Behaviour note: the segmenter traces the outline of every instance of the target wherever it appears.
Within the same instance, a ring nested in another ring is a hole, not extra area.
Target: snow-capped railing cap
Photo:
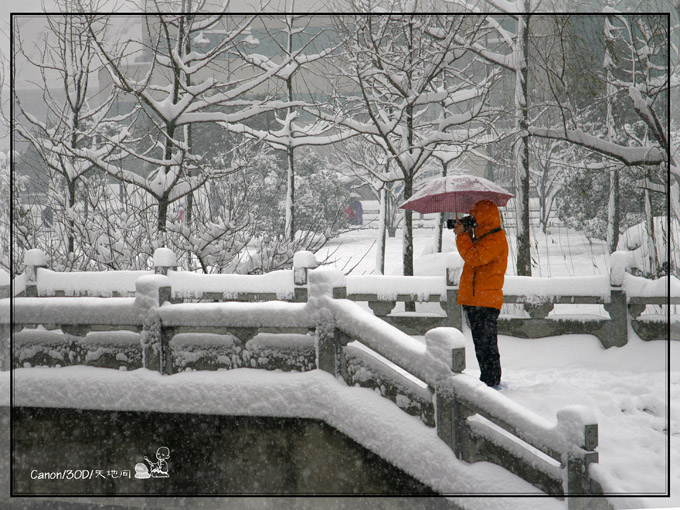
[[[318,267],[319,263],[313,253],[309,251],[299,251],[294,254],[293,264],[294,268],[306,268],[313,269]]]
[[[338,293],[333,289],[346,289],[346,277],[342,272],[334,268],[318,268],[309,271],[308,278],[309,278],[310,298],[320,297],[326,295],[333,297]]]
[[[628,251],[616,251],[610,255],[610,283],[612,286],[619,287],[623,285],[624,277],[627,268],[633,267],[635,263],[634,254]]]
[[[458,329],[450,327],[439,327],[427,331],[425,335],[426,351],[436,359],[442,361],[455,372],[462,372],[465,367],[465,337]]]
[[[158,248],[154,251],[153,261],[155,267],[177,267],[177,261],[175,253],[171,249],[162,247]]]
[[[579,405],[571,405],[560,410],[556,413],[557,419],[557,429],[565,439],[567,448],[571,448],[575,446],[590,451],[594,450],[598,445],[598,436],[597,419],[593,410],[585,406]]]
[[[449,352],[450,354],[451,349],[465,347],[465,337],[458,329],[450,327],[437,327],[426,332],[425,337],[427,351],[434,353],[439,352]]]
[[[306,285],[308,281],[308,274],[309,270],[317,268],[319,264],[314,254],[308,251],[299,251],[295,253],[293,261],[293,268],[294,284],[300,286]]]
[[[39,249],[31,249],[25,252],[24,262],[26,266],[47,267],[47,258],[43,251]]]
[[[171,280],[165,275],[156,274],[154,275],[145,275],[138,278],[135,283],[136,292],[135,299],[135,306],[146,308],[153,308],[161,305],[164,300],[170,298]],[[162,290],[167,288],[167,292]]]

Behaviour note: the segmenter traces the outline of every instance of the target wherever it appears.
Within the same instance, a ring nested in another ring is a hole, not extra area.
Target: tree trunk
[[[68,239],[68,253],[73,253],[74,251],[75,240],[74,237],[74,222],[71,216],[74,212],[73,210],[75,206],[76,200],[76,181],[67,178],[68,207],[69,213],[67,217]]]
[[[610,173],[609,200],[608,205],[607,245],[610,254],[616,251],[619,239],[620,223],[620,199],[619,194],[620,190],[619,177],[619,173],[618,169],[613,169]]]
[[[671,204],[669,213],[670,217],[669,222],[668,243],[671,248],[671,259],[669,262],[669,272],[678,276],[677,268],[680,267],[680,240],[674,235],[673,228],[673,221],[680,221],[680,179],[671,177],[670,194],[670,204]]]
[[[607,129],[607,139],[610,143],[616,141],[615,121],[613,113],[614,101],[616,90],[613,80],[612,67],[613,67],[612,56],[614,53],[614,34],[612,31],[613,17],[607,16],[605,20],[605,53],[604,64],[606,72],[605,77],[607,88],[606,121]],[[618,244],[620,225],[619,172],[617,169],[613,169],[610,174],[609,198],[608,207],[607,242],[608,249],[610,254],[616,250]],[[612,2],[606,2],[609,7]]]
[[[652,277],[656,277],[658,274],[658,260],[656,251],[656,247],[654,229],[654,220],[649,190],[645,189],[644,194],[645,222],[647,237],[648,252],[649,252],[648,258],[650,266],[650,272]]]
[[[295,184],[294,161],[294,146],[291,144],[287,146],[287,193],[286,204],[285,235],[286,239],[293,243],[295,236]],[[287,54],[292,56],[293,50],[293,45],[292,18],[289,20],[290,24],[287,36]],[[289,102],[293,102],[293,88],[292,81],[293,77],[292,74],[286,78],[287,97]],[[292,116],[293,110],[290,106],[287,110],[289,136],[292,141]]]
[[[517,34],[514,48],[517,65],[516,73],[515,94],[516,128],[519,136],[515,145],[515,154],[516,168],[515,177],[516,195],[515,199],[517,239],[517,252],[516,271],[517,275],[526,276],[531,276],[530,226],[529,207],[529,174],[528,125],[528,58],[529,15],[519,15],[517,22]]]
[[[286,208],[285,231],[285,236],[288,241],[294,241],[295,231],[294,210],[295,212],[295,184],[294,161],[294,150],[292,146],[287,147],[287,189]]]
[[[403,276],[413,276],[413,238],[412,215],[412,211],[405,208],[404,213],[403,240]],[[408,176],[404,181],[404,201],[411,197],[413,188],[413,181],[411,176]]]
[[[157,197],[158,203],[158,208],[157,227],[159,234],[165,234],[167,226],[167,214],[169,203],[168,199],[169,195],[168,191],[164,190],[161,196]],[[165,143],[164,159],[170,160],[172,156],[172,144],[170,141],[174,135],[174,125],[170,124],[166,126],[166,133],[167,137]],[[166,166],[158,170],[161,172],[165,172],[167,180],[167,175],[170,171],[170,166]]]
[[[164,192],[163,196],[158,198],[158,221],[157,226],[159,234],[164,238],[165,236],[167,220],[167,215],[169,204],[168,195]]]
[[[412,211],[405,209],[404,214],[403,241],[403,276],[414,276],[413,255],[413,238],[412,215]],[[404,198],[405,200],[411,197],[413,192],[413,178],[409,175],[404,182]],[[405,304],[405,311],[410,312],[414,312],[416,307],[415,302],[407,301]]]
[[[387,233],[389,238],[395,238],[397,231],[397,225],[398,221],[397,214],[395,211],[393,195],[392,197],[391,193],[388,197],[386,194],[386,215]]]
[[[442,248],[443,242],[442,240],[444,227],[445,215],[444,213],[439,213],[436,217],[434,244],[434,249],[435,253],[442,253]],[[447,163],[442,160],[442,177],[447,177]]]
[[[376,262],[375,271],[379,274],[384,274],[385,258],[385,243],[387,215],[387,191],[384,186],[380,191],[380,209],[376,251]]]

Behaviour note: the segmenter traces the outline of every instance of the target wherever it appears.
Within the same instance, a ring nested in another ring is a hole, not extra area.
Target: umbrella
[[[470,209],[478,202],[482,200],[489,200],[499,206],[504,206],[513,195],[491,181],[483,178],[471,175],[450,175],[445,177],[440,177],[427,180],[417,193],[412,196],[399,207],[403,209],[407,209],[422,213],[452,212],[469,213]]]

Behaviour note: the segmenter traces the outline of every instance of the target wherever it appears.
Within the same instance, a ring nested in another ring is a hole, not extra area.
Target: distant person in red
[[[455,224],[454,229],[458,251],[465,262],[461,276],[457,301],[465,310],[471,330],[477,358],[481,372],[480,380],[489,386],[499,390],[507,387],[501,380],[501,370],[500,357],[497,344],[497,321],[503,302],[503,287],[508,255],[508,245],[505,233],[501,227],[500,214],[496,205],[492,201],[484,200],[475,204],[470,213],[476,221],[477,225],[472,232],[466,229],[460,221]]]
[[[356,213],[352,205],[349,205],[345,211],[348,217],[349,221],[349,223],[353,225],[357,224],[357,218]]]

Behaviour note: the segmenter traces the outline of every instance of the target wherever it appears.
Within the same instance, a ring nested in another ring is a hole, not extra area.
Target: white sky
[[[54,5],[53,0],[5,0],[0,2],[0,57],[2,64],[2,109],[5,115],[9,115],[9,108],[8,104],[9,92],[9,67],[10,45],[10,13],[17,12],[43,12],[43,6],[49,9]],[[4,152],[9,150],[9,137],[7,128],[4,123],[0,123],[0,151]]]

